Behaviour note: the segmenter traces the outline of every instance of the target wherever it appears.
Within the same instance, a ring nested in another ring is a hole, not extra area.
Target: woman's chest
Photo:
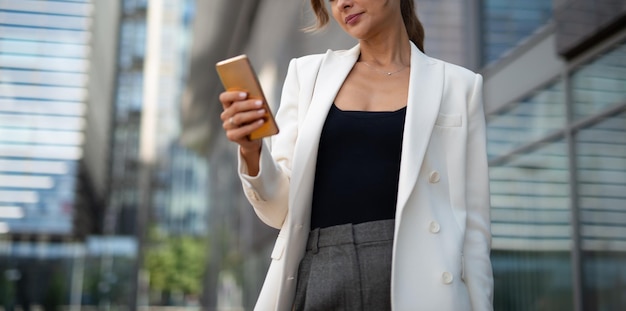
[[[347,111],[395,111],[407,105],[409,80],[409,70],[392,75],[385,75],[375,72],[373,73],[362,70],[357,65],[347,77],[343,83],[336,96],[334,102],[338,108]]]

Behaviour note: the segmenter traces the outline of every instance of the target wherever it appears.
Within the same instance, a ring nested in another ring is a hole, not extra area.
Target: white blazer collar
[[[442,62],[434,60],[421,52],[415,45],[411,42],[411,67],[407,107],[403,140],[398,194],[396,212],[396,229],[403,211],[417,180],[438,114],[443,94],[444,76],[444,67]]]
[[[315,171],[320,135],[329,110],[340,88],[356,62],[360,54],[360,49],[358,44],[350,50],[336,51],[328,50],[320,66],[315,83],[313,94],[304,120],[300,126],[298,133],[299,136],[295,146],[292,167],[291,185],[289,203],[293,210],[288,214],[295,219],[302,220],[308,226],[310,218],[310,209]]]

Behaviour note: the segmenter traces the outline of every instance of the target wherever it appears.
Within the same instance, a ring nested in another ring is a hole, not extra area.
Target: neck
[[[392,33],[386,33],[366,39],[359,40],[360,46],[360,56],[359,60],[378,66],[410,66],[410,61],[411,47],[409,42],[410,41],[403,24],[402,27],[395,27],[395,31]]]

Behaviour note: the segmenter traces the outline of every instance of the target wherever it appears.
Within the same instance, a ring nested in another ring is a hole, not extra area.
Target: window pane
[[[552,15],[552,1],[540,0],[510,1],[494,0],[486,0],[482,2],[483,9],[483,53],[482,60],[484,65],[494,61],[503,56],[503,54],[517,45],[521,40],[530,35],[538,28],[547,23]]]
[[[492,248],[492,261],[494,269],[495,287],[495,310],[534,310],[538,308],[549,310],[572,310],[572,286],[570,256],[571,235],[570,216],[570,192],[568,167],[567,144],[563,139],[555,142],[548,143],[529,153],[516,155],[503,165],[495,165],[490,168],[493,243]]]
[[[536,251],[543,250],[569,250],[570,235],[569,188],[567,150],[565,142],[559,141],[543,147],[528,154],[518,155],[506,164],[490,168],[493,246],[500,249]]]
[[[536,93],[530,96],[526,99],[516,104],[509,109],[489,117],[488,122],[487,136],[488,140],[488,154],[490,159],[505,154],[522,145],[541,139],[547,135],[563,128],[566,124],[563,86],[563,82],[557,82],[551,86]]]
[[[626,112],[606,120],[592,127],[580,131],[576,136],[577,160],[577,171],[583,257],[585,310],[619,310],[626,304],[624,293],[626,281]],[[626,88],[621,92],[626,93]]]
[[[583,118],[626,101],[626,44],[623,43],[615,49],[605,54],[600,56],[592,62],[576,72],[572,77],[572,87],[574,107],[574,113],[576,118]]]
[[[494,271],[495,286],[494,301],[494,310],[520,311],[535,310],[573,310],[571,285],[572,287],[570,256],[569,252],[516,252],[496,250],[492,252],[492,260]]]

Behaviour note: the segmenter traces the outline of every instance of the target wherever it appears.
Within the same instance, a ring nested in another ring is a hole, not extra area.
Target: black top
[[[322,130],[319,144],[312,202],[311,228],[322,228],[335,225],[351,223],[355,224],[364,222],[391,219],[395,217],[403,133],[406,111],[406,107],[392,112],[342,111],[333,104],[330,110]]]

